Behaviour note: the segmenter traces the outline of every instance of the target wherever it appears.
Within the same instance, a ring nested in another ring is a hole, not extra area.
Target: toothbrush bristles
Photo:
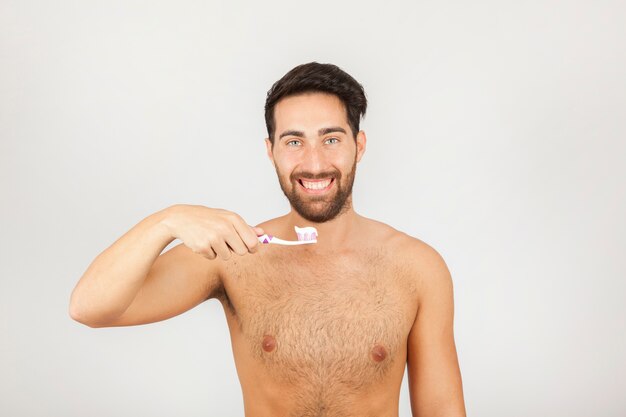
[[[308,227],[300,228],[296,226],[295,228],[297,235],[298,241],[316,241],[317,239],[317,230],[313,227]]]
[[[307,241],[316,240],[317,238],[317,237],[316,233],[305,233],[303,234],[298,234],[298,240],[301,241]]]

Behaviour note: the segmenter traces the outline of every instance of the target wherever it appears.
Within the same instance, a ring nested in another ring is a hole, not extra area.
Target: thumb
[[[257,235],[257,236],[261,236],[265,233],[263,229],[259,227],[253,227],[253,229]]]

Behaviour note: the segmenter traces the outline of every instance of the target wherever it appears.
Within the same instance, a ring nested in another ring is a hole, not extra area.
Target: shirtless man
[[[400,384],[407,366],[412,415],[423,417],[465,417],[462,384],[453,333],[453,288],[450,273],[440,255],[432,247],[385,224],[357,214],[353,208],[351,195],[356,166],[366,150],[366,135],[358,126],[367,104],[362,86],[335,65],[312,62],[293,68],[269,90],[266,103],[267,153],[276,170],[281,188],[291,203],[290,213],[251,227],[234,212],[196,205],[174,205],[146,217],[93,260],[71,295],[70,316],[89,327],[131,326],[160,321],[176,316],[211,298],[217,298],[223,306],[230,333],[236,369],[242,388],[246,417],[298,417],[311,416],[398,417]],[[314,226],[318,231],[318,242],[294,247],[259,243],[258,237],[264,233],[296,241],[294,226]],[[162,250],[176,238],[183,242],[161,255]]]

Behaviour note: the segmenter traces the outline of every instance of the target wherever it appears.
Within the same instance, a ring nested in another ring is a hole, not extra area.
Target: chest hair
[[[320,256],[289,253],[282,247],[264,253],[232,260],[228,265],[224,279],[229,313],[234,316],[250,355],[265,367],[267,372],[279,381],[291,384],[306,381],[311,386],[336,387],[340,386],[354,390],[381,379],[399,357],[412,323],[415,311],[415,286],[402,265],[389,254],[379,249],[364,252]],[[263,349],[263,341],[268,335],[275,340],[274,347],[270,353]],[[386,354],[382,361],[371,353],[382,347]]]

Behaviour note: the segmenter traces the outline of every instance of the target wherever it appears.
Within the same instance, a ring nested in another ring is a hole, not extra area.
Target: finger
[[[228,234],[225,238],[226,243],[230,247],[231,251],[238,255],[242,255],[247,254],[249,250],[247,246],[242,239],[236,230],[234,226],[232,228],[232,232]]]
[[[203,247],[196,249],[192,249],[192,253],[198,254],[207,258],[211,260],[215,259],[217,255],[215,253],[210,245],[207,246],[209,247]]]
[[[258,236],[252,227],[243,221],[244,220],[240,218],[232,222],[238,234],[250,253],[254,253],[257,251],[259,243]]]
[[[217,255],[211,246],[207,251],[206,251],[202,253],[202,255],[211,260],[214,260],[217,256]]]
[[[226,243],[222,238],[211,243],[211,245],[217,256],[224,260],[228,260],[231,256],[231,252]]]

